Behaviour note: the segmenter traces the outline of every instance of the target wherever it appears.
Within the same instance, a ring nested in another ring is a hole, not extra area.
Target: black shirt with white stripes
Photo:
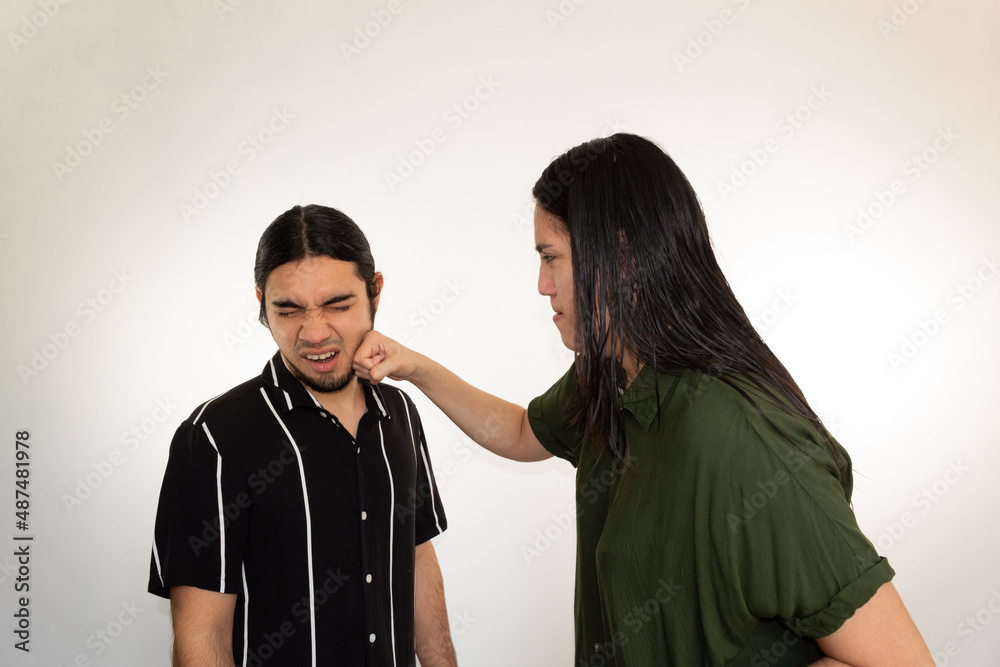
[[[188,586],[237,595],[233,635],[234,662],[244,666],[357,665],[405,667],[414,664],[414,548],[446,529],[446,519],[432,471],[420,419],[412,401],[396,387],[362,382],[367,408],[354,439],[287,370],[277,353],[261,375],[201,405],[175,432],[159,498],[148,591],[166,598],[172,586]]]

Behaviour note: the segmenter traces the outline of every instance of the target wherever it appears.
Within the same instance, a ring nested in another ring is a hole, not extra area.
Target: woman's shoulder
[[[762,380],[748,376],[728,373],[716,375],[694,371],[685,371],[678,378],[676,388],[668,404],[664,406],[665,423],[668,429],[672,446],[685,449],[700,459],[734,469],[733,464],[752,465],[755,460],[759,464],[800,467],[804,459],[810,459],[833,471],[840,467],[834,464],[831,450],[817,426],[805,417],[795,413],[775,389]]]

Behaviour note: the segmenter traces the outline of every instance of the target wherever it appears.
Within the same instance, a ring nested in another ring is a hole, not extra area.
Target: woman
[[[620,134],[579,145],[551,162],[536,183],[535,241],[541,260],[538,290],[549,298],[563,343],[575,353],[575,362],[562,379],[525,409],[473,388],[440,365],[372,331],[355,357],[355,371],[375,383],[386,377],[413,382],[477,443],[499,455],[519,461],[539,461],[556,454],[577,467],[576,665],[934,665],[931,656],[890,581],[894,573],[859,530],[849,504],[853,481],[848,455],[821,424],[790,375],[756,333],[715,261],[703,212],[690,184],[674,162],[653,143],[635,135]]]

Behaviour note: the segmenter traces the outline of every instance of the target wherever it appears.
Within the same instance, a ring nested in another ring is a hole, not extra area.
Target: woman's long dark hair
[[[703,211],[691,184],[671,158],[649,139],[621,133],[583,143],[555,159],[544,171],[531,192],[540,206],[563,222],[570,237],[576,314],[576,419],[584,423],[588,440],[599,454],[611,452],[619,463],[628,463],[623,414],[619,396],[622,352],[628,351],[660,373],[675,374],[690,368],[727,382],[762,412],[760,405],[732,379],[735,375],[750,383],[787,410],[813,423],[830,447],[839,468],[843,464],[825,429],[791,376],[754,329],[716,261]]]

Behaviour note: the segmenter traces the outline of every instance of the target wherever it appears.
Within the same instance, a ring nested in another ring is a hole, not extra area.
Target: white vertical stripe
[[[387,416],[387,412],[379,396],[378,390],[377,392],[375,388],[376,387],[372,387],[372,393],[373,397],[377,404],[383,416]]]
[[[197,425],[198,420],[200,419],[205,410],[211,402],[217,398],[222,395],[220,394],[207,401],[202,405],[201,409],[192,421],[192,425]]]
[[[224,508],[222,486],[222,467],[223,463],[222,458],[214,439],[208,428],[207,423],[203,423],[203,429],[207,436],[209,441],[217,453],[217,487],[220,545],[220,592],[225,592],[226,569],[226,537]]]
[[[395,619],[394,611],[393,590],[393,531],[395,503],[394,483],[392,477],[392,473],[387,456],[381,422],[379,422],[380,443],[384,459],[389,480],[390,498],[389,521],[389,585],[390,607],[390,627],[392,638],[392,645],[393,665],[396,665]]]
[[[310,608],[310,637],[312,657],[311,666],[316,667],[317,662],[316,649],[315,606],[315,593],[313,563],[311,523],[311,515],[303,463],[299,449],[295,441],[284,422],[282,421],[271,402],[265,390],[261,388],[261,394],[272,413],[291,443],[297,459],[300,475],[300,481],[303,495],[306,529],[307,566],[308,576]]]
[[[278,381],[274,364],[273,358],[269,360],[269,364],[272,374],[273,384],[278,387]]]
[[[427,478],[427,486],[431,495],[431,507],[435,520],[435,524],[439,532],[443,532],[436,510],[434,488],[430,473],[430,469],[425,448],[421,448],[421,453]],[[410,420],[409,405],[404,395],[404,406],[406,409],[407,418],[410,428],[411,442],[413,446],[415,457],[417,447],[413,430]],[[416,488],[420,489],[419,482]]]
[[[414,457],[414,462],[416,462],[416,455],[417,449],[409,410],[409,406],[407,401],[405,395],[400,395],[403,399],[404,406],[406,413],[409,430],[411,438],[411,443],[413,451]]]
[[[434,489],[433,482],[430,475],[430,469],[427,457],[426,448],[421,448],[421,455],[423,459],[425,471],[427,478],[427,484],[432,498],[430,498],[432,511],[435,519],[435,524],[439,533],[443,531],[442,530],[436,510]]]
[[[162,576],[162,570],[158,554],[158,550],[156,545],[155,536],[154,538],[152,547],[154,560],[156,567],[158,576],[160,580],[161,587],[165,587],[165,582]]]
[[[243,646],[243,667],[247,667],[248,663],[248,628],[249,606],[249,592],[244,563],[242,567],[242,572],[244,599]]]

